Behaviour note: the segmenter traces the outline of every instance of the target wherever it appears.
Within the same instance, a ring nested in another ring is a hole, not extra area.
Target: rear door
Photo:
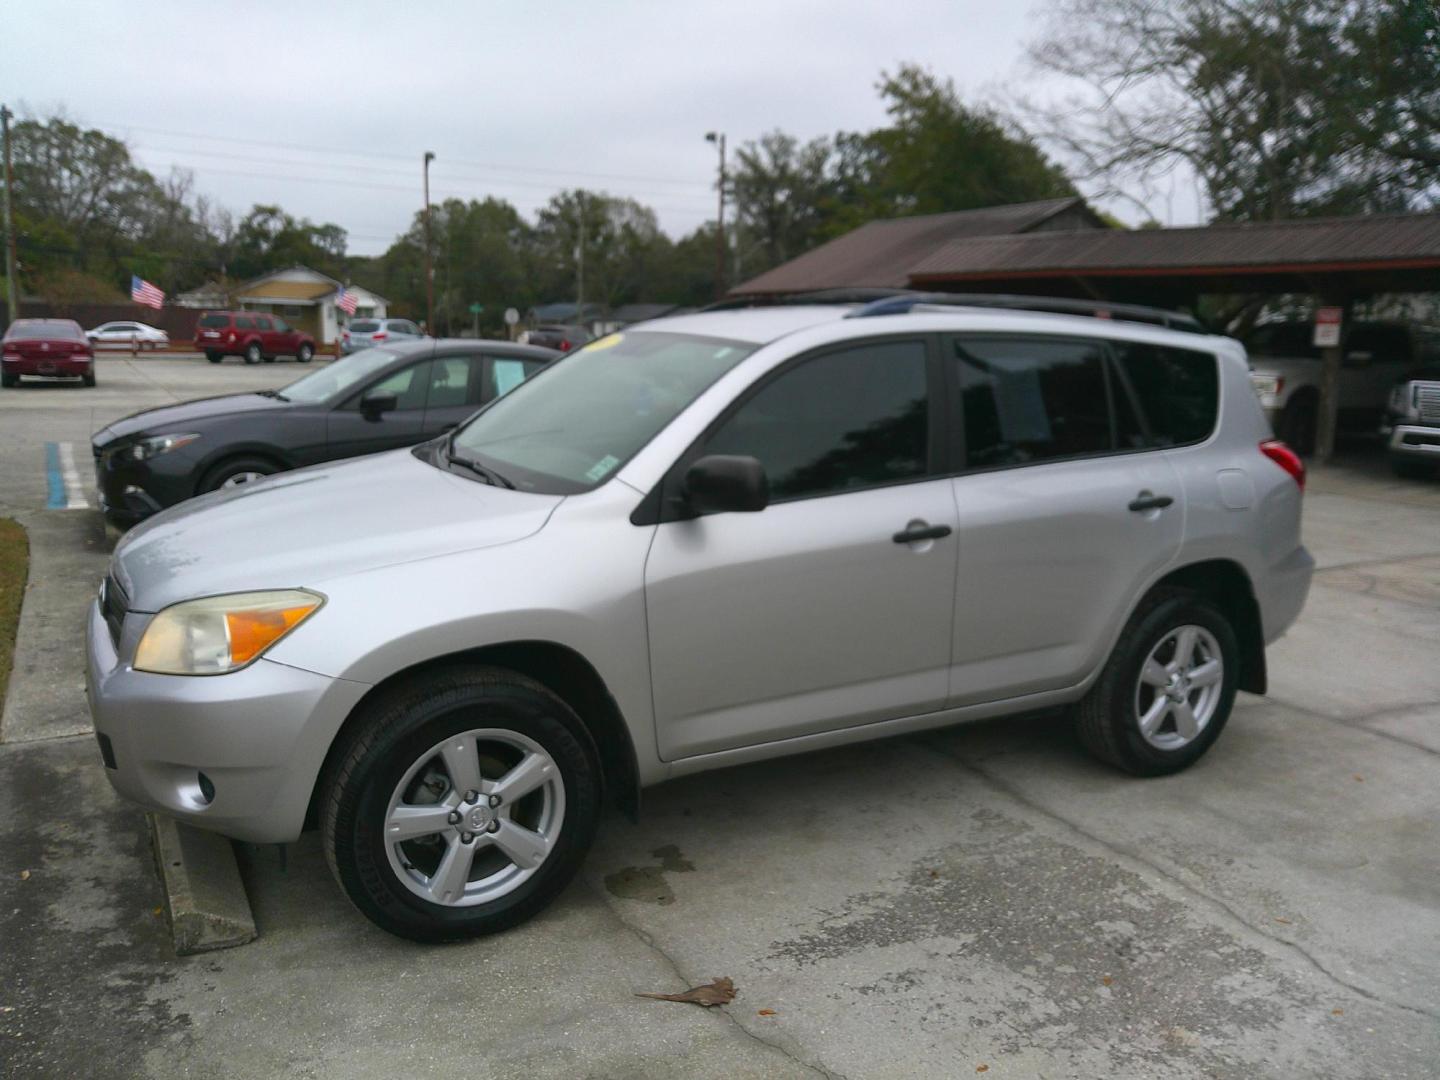
[[[432,437],[456,426],[481,406],[484,359],[475,355],[436,356],[433,362],[423,428],[425,438]]]
[[[715,514],[657,524],[644,576],[658,746],[664,761],[937,710],[946,699],[955,578],[955,509],[950,480],[943,475],[939,366],[926,338],[912,337],[851,344],[799,359],[763,379],[675,466],[667,491],[694,459],[706,454],[750,455],[765,465],[773,502],[762,512]]]
[[[1029,336],[953,336],[944,344],[962,469],[952,481],[959,522],[959,557],[950,704],[959,706],[1071,686],[1087,675],[1110,633],[1137,597],[1139,588],[1177,555],[1183,531],[1184,509],[1179,476],[1142,426],[1135,405],[1106,344],[1100,340]]]
[[[431,360],[428,356],[370,382],[341,405],[331,411],[327,418],[327,456],[332,459],[356,456],[416,444],[424,438],[425,407],[431,376]],[[396,394],[398,407],[376,418],[367,417],[360,409],[360,401],[366,394],[377,391]]]

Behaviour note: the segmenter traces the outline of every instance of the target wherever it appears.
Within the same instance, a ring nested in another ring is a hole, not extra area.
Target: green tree
[[[1084,176],[1118,193],[1135,188],[1149,195],[1158,179],[1183,164],[1198,178],[1215,219],[1275,219],[1307,215],[1418,208],[1436,205],[1440,190],[1440,28],[1433,0],[1051,0],[1049,28],[1030,50],[1040,68],[1068,77],[1073,88],[1063,99],[1035,109],[1047,137],[1077,163]]]

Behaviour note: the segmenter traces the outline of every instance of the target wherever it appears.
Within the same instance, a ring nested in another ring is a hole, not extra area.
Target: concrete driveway
[[[161,369],[141,360],[131,399],[16,406],[0,395],[0,509],[30,527],[34,557],[16,673],[0,736],[0,1073],[37,1076],[566,1077],[908,1076],[1065,1077],[1433,1077],[1440,1073],[1440,608],[1440,483],[1394,482],[1363,452],[1311,477],[1304,532],[1321,565],[1304,618],[1271,653],[1272,696],[1243,697],[1224,736],[1201,764],[1181,776],[1139,782],[1083,757],[1059,715],[995,722],[693,777],[648,792],[641,824],[610,818],[579,880],[546,915],[504,936],[456,947],[420,948],[376,932],[338,894],[312,835],[288,850],[242,848],[241,869],[262,936],[245,948],[179,960],[170,954],[142,816],[111,796],[84,717],[78,631],[83,603],[106,559],[93,511],[45,511],[40,445],[176,390],[294,377],[293,368]],[[722,1011],[635,998],[635,991],[675,991],[722,975],[734,978],[740,996]]]

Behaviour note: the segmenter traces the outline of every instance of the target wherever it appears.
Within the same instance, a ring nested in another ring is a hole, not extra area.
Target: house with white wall
[[[342,286],[358,300],[355,315],[350,317],[335,307],[335,300],[342,285],[340,281],[305,266],[295,266],[259,277],[232,290],[234,301],[240,309],[278,314],[292,325],[309,333],[321,344],[333,344],[339,339],[340,331],[351,318],[385,318],[389,303],[383,296],[353,284]]]

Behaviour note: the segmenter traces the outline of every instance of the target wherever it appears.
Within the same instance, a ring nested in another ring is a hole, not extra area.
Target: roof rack
[[[897,288],[862,287],[858,288],[837,288],[800,293],[742,296],[720,300],[699,309],[703,312],[743,309],[761,307],[824,304],[869,304],[879,300],[917,295],[913,290]]]
[[[1154,325],[1185,332],[1205,334],[1210,332],[1196,319],[1183,313],[1148,306],[1095,300],[1004,294],[975,294],[899,292],[887,297],[875,298],[846,315],[848,319],[907,313],[917,307],[967,307],[1033,311],[1056,314],[1077,315]]]

